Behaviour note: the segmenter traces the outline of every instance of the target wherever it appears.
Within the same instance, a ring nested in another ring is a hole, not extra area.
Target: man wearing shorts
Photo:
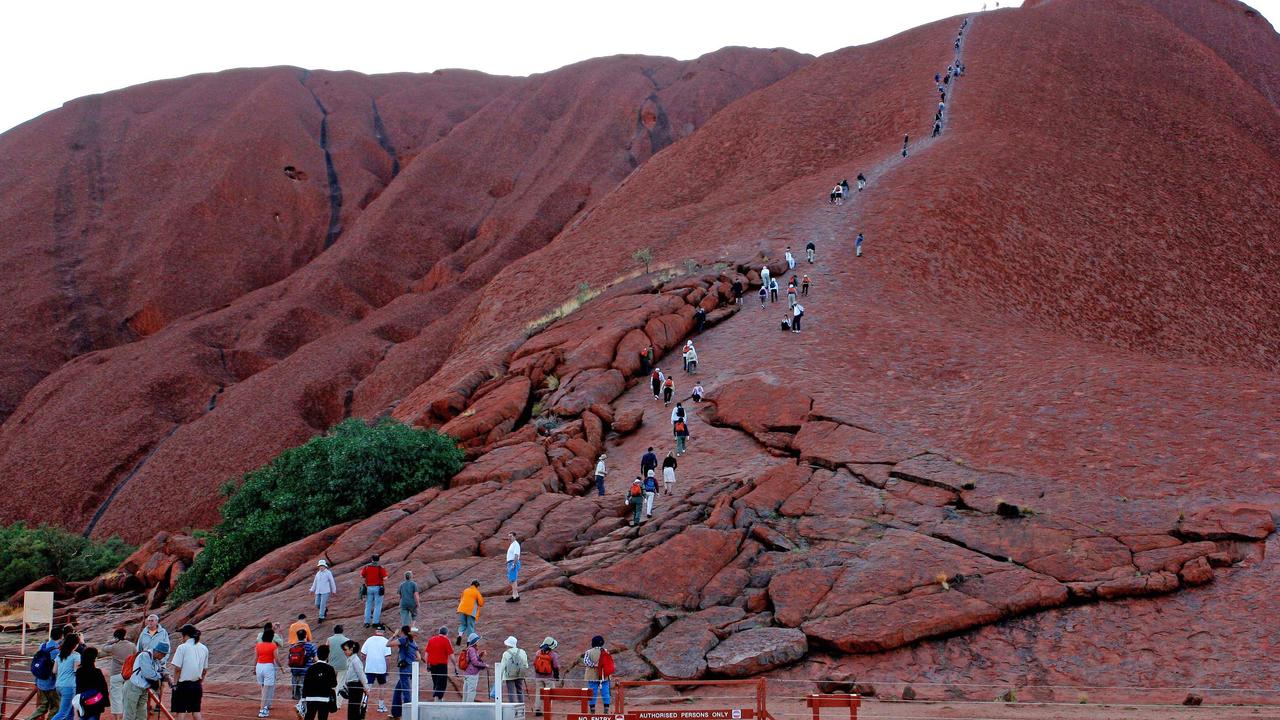
[[[365,657],[364,664],[367,681],[369,685],[369,698],[377,702],[378,712],[384,714],[388,712],[382,692],[377,686],[385,686],[387,681],[387,657],[390,653],[384,627],[379,624],[374,627],[374,634],[367,639],[360,650]]]
[[[176,683],[173,688],[171,698],[171,711],[178,720],[201,720],[202,684],[208,669],[209,651],[207,646],[199,642],[200,631],[188,623],[179,630],[184,640],[174,653],[171,663],[175,669]]]
[[[510,584],[512,595],[506,602],[519,602],[518,579],[519,573],[521,566],[521,547],[514,532],[508,532],[508,538],[510,542],[507,552],[506,559],[507,580]]]

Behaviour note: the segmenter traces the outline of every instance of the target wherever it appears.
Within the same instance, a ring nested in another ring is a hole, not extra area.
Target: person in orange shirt
[[[298,631],[304,631],[306,641],[311,642],[313,641],[311,629],[305,619],[305,614],[299,614],[297,620],[290,625],[287,631],[286,638],[297,638]]]
[[[373,555],[370,563],[362,568],[360,572],[366,592],[365,598],[364,627],[369,627],[381,624],[381,615],[385,590],[384,586],[388,575],[387,570],[379,564],[379,555]]]
[[[464,638],[476,632],[476,624],[484,599],[479,589],[480,581],[474,578],[462,593],[457,610],[460,619],[459,632],[455,644],[460,646]]]

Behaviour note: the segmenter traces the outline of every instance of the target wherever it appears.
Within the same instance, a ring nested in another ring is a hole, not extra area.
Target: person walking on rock
[[[307,634],[300,629],[295,636],[295,641],[290,647],[288,653],[288,663],[292,684],[292,697],[295,701],[303,699],[302,691],[303,681],[306,671],[316,660],[317,647],[307,640]]]
[[[863,174],[859,173],[856,179],[857,187],[859,191],[862,191],[865,187],[867,183],[867,180]]]
[[[789,271],[794,271],[796,262],[790,246],[787,246],[784,253],[784,258],[787,264]]]
[[[651,445],[642,456],[640,466],[641,477],[650,469],[656,468],[658,464],[658,459],[653,447]]]
[[[366,591],[365,599],[364,622],[366,628],[376,625],[381,623],[381,615],[384,599],[385,582],[388,576],[387,570],[379,564],[379,555],[373,555],[369,564],[362,568],[360,572]]]
[[[589,712],[594,714],[598,699],[603,701],[603,713],[608,715],[611,703],[611,679],[615,670],[615,666],[612,656],[604,647],[604,638],[598,634],[592,638],[591,646],[582,657],[582,663],[585,668],[585,679],[591,694],[589,702]]]
[[[36,711],[26,720],[45,720],[58,712],[61,700],[57,690],[55,668],[63,635],[62,626],[54,626],[50,628],[49,638],[37,648],[31,662],[35,685]],[[119,705],[113,705],[118,713],[125,707],[122,701]]]
[[[807,273],[803,275],[801,287],[801,295],[806,297],[809,293],[810,285],[810,277]]]
[[[770,294],[771,302],[775,303],[778,301],[780,288],[776,278],[770,281]]]
[[[287,631],[287,637],[293,639],[300,630],[305,633],[305,639],[309,642],[313,640],[312,631],[309,625],[306,621],[305,614],[299,614],[295,622],[290,625]]]
[[[801,332],[801,322],[804,315],[804,308],[802,304],[797,303],[792,310],[793,315],[792,326],[792,332],[797,333]]]
[[[479,589],[480,585],[479,580],[473,579],[469,585],[462,592],[457,610],[459,617],[459,628],[457,644],[461,644],[463,638],[476,631],[476,626],[480,611],[484,604],[484,598]]]
[[[518,642],[516,636],[508,636],[504,642],[507,649],[503,654],[501,661],[503,672],[503,701],[517,703],[523,706],[526,700],[526,678],[529,668],[529,660],[526,652],[518,646]]]
[[[658,485],[654,474],[654,470],[649,470],[643,482],[644,500],[644,509],[646,518],[651,518],[653,508],[654,498],[658,491]]]
[[[643,483],[641,477],[636,477],[628,491],[626,502],[626,506],[631,510],[632,518],[629,525],[633,527],[640,524],[643,507],[644,497]]]
[[[387,658],[390,653],[389,643],[385,635],[385,627],[380,624],[374,627],[374,634],[365,640],[361,648],[368,689],[367,693],[371,701],[377,701],[378,713],[387,713],[387,707],[380,691],[377,686],[385,686],[387,682]]]
[[[674,397],[675,390],[674,377],[669,376],[664,380],[663,387],[663,393],[662,398],[665,405],[669,405]]]
[[[767,264],[762,266],[760,273],[761,280],[763,285],[767,287],[770,281],[770,270]]]
[[[855,257],[862,257],[862,247],[864,239],[863,233],[860,232],[856,237],[855,242]]]
[[[431,637],[426,644],[425,652],[427,665],[432,679],[432,693],[433,701],[438,702],[443,700],[448,681],[448,664],[452,651],[452,645],[449,640],[447,626],[441,626],[437,634]]]
[[[607,455],[602,453],[599,457],[595,469],[595,484],[599,496],[604,496],[605,492],[604,481],[608,471],[606,465]]]
[[[673,490],[676,480],[676,475],[677,461],[673,450],[664,459],[662,464],[663,480],[663,493],[670,494]]]
[[[809,241],[806,246],[806,251],[807,261],[812,265],[815,261],[816,249],[816,245],[813,241]]]
[[[514,531],[510,531],[507,536],[509,544],[506,555],[506,567],[507,579],[510,584],[511,596],[506,602],[516,602],[520,601],[518,586],[519,573],[521,569],[521,546]]]
[[[689,343],[684,350],[683,356],[686,373],[697,373],[698,357],[697,352],[692,343]]]
[[[664,378],[663,374],[660,368],[654,368],[650,375],[650,382],[653,395],[655,400],[659,399],[662,385]]]
[[[687,442],[690,434],[687,421],[683,418],[676,421],[673,425],[673,433],[676,445],[676,455],[682,455],[685,451]]]
[[[336,593],[336,581],[328,566],[328,560],[320,559],[317,563],[317,568],[309,591],[314,595],[315,604],[318,610],[318,618],[321,622],[325,620],[329,600],[332,594]]]
[[[548,636],[542,642],[532,661],[532,667],[534,675],[534,696],[535,718],[543,715],[541,699],[543,690],[549,690],[557,687],[561,676],[560,660],[557,652],[558,642],[552,637]]]
[[[302,699],[305,709],[304,720],[328,720],[331,705],[336,704],[335,692],[338,682],[337,672],[328,662],[330,654],[328,646],[320,646],[317,651],[316,661],[305,671],[302,684]]]
[[[758,291],[758,295],[760,302],[762,310],[766,308],[767,302],[768,291],[766,286],[762,285]]]
[[[648,374],[652,371],[655,354],[652,344],[648,344],[640,353],[641,369],[641,374]]]
[[[695,332],[700,333],[704,330],[707,318],[707,310],[700,306],[695,309],[694,316],[694,328]]]
[[[791,308],[796,304],[798,295],[795,283],[793,282],[788,285],[787,295],[788,303],[788,307]]]
[[[484,660],[485,652],[477,646],[482,637],[478,633],[472,632],[467,638],[467,647],[459,656],[458,666],[463,676],[463,702],[474,702],[480,674],[488,667]]]
[[[909,135],[904,135],[904,140],[902,149],[901,153],[902,157],[908,157],[908,151]]]
[[[254,647],[255,661],[255,678],[261,689],[261,706],[257,717],[264,718],[269,717],[276,679],[276,670],[280,648],[273,628],[266,626],[262,631]]]
[[[333,634],[326,639],[324,644],[329,647],[330,651],[329,655],[330,659],[329,661],[340,678],[345,674],[347,663],[346,655],[342,651],[342,645],[350,639],[344,634],[342,625],[335,625],[333,628]]]
[[[740,279],[735,278],[731,285],[731,290],[735,305],[742,305],[743,303],[744,286]]]
[[[202,720],[202,711],[203,684],[209,665],[209,648],[199,641],[201,633],[194,625],[186,624],[179,631],[184,640],[174,652],[172,664],[177,672],[176,681],[171,694],[171,711],[179,720],[185,715],[190,720]]]
[[[359,656],[360,645],[353,640],[347,640],[341,646],[340,651],[345,659],[345,668],[340,677],[340,683],[346,692],[346,698],[348,705],[347,720],[364,720],[365,715],[364,706],[364,699],[371,689],[365,671],[364,665]]]
[[[418,611],[420,597],[419,586],[413,579],[413,571],[405,571],[404,579],[398,588],[399,606],[401,625],[410,627],[416,632],[415,622]]]

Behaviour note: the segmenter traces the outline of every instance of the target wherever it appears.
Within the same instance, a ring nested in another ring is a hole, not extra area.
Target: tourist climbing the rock
[[[365,714],[365,699],[370,689],[363,662],[359,656],[360,645],[353,640],[348,640],[341,645],[341,653],[345,656],[346,666],[340,678],[340,684],[346,693],[345,697],[348,705],[347,720],[364,720]]]
[[[518,642],[516,637],[512,635],[507,637],[504,644],[507,648],[501,659],[501,664],[503,671],[503,701],[515,703],[524,706],[526,699],[526,676],[529,670],[529,660],[525,651],[518,647]]]
[[[426,661],[432,680],[432,692],[433,700],[437,702],[443,700],[448,682],[448,664],[453,649],[448,637],[448,626],[441,626],[436,634],[427,641],[425,648]]]
[[[396,666],[398,670],[397,681],[392,692],[391,716],[395,718],[401,718],[403,706],[410,702],[410,690],[412,678],[412,668],[414,663],[422,660],[421,652],[410,627],[406,625],[401,627],[396,637],[389,642],[388,646],[397,657]]]
[[[766,308],[767,304],[768,292],[766,285],[762,285],[758,291],[758,295],[760,302],[762,310]]]
[[[808,296],[811,282],[810,277],[807,273],[802,276],[801,293],[802,296]]]
[[[744,287],[741,279],[735,277],[731,285],[731,291],[736,305],[741,305],[743,302]]]
[[[641,366],[641,373],[646,375],[650,373],[653,367],[655,356],[653,345],[649,343],[639,354]]]
[[[684,364],[686,373],[696,373],[698,368],[698,356],[696,350],[690,342],[686,347],[683,353]]]
[[[901,153],[902,157],[907,157],[908,151],[909,135],[904,135],[904,140],[902,149]]]
[[[932,136],[936,137],[940,134],[942,126],[940,121],[935,120],[933,127]]]
[[[264,718],[269,716],[276,680],[276,668],[279,662],[279,648],[274,631],[271,627],[265,627],[254,647],[255,659],[255,678],[261,689],[261,707],[257,717]]]
[[[675,391],[674,377],[667,376],[663,384],[663,398],[664,405],[669,405],[672,401]]]
[[[650,374],[650,382],[654,400],[659,399],[662,385],[664,378],[663,374],[660,368],[655,367]]]
[[[863,174],[859,173],[856,179],[858,190],[861,191],[864,189],[867,183],[867,180]]]
[[[385,635],[385,626],[380,624],[373,627],[373,634],[365,640],[361,648],[368,689],[369,700],[377,703],[378,712],[386,714],[387,709],[383,695],[384,691],[378,688],[386,685],[388,671],[387,658],[390,653],[389,642]]]
[[[690,434],[687,420],[682,418],[673,423],[673,433],[676,445],[676,455],[682,455],[686,449],[686,444],[690,436]]]
[[[940,75],[939,73],[935,73],[934,80],[935,84],[940,83]]]
[[[790,246],[787,246],[784,252],[784,257],[789,271],[794,271],[796,263],[795,259]]]
[[[842,186],[836,184],[831,191],[829,197],[829,202],[834,205],[841,205],[843,201],[844,195]]]
[[[476,631],[479,613],[484,604],[484,598],[480,590],[480,583],[479,579],[474,579],[463,591],[456,611],[459,616],[459,630],[456,644],[461,644],[463,638]]]
[[[813,241],[809,241],[806,246],[807,261],[811,264],[815,262],[816,249],[816,245]]]
[[[855,242],[855,257],[862,257],[862,247],[864,239],[863,233],[860,232],[856,237]]]
[[[474,702],[479,681],[480,673],[487,669],[488,665],[484,662],[485,652],[477,646],[482,637],[478,634],[473,632],[468,635],[466,649],[459,654],[457,664],[463,678],[463,702]]]
[[[330,708],[336,706],[335,692],[338,682],[336,670],[328,663],[330,652],[328,646],[321,646],[317,651],[316,662],[305,671],[302,686],[302,699],[305,709],[304,720],[328,720]]]
[[[561,668],[560,661],[557,651],[558,643],[553,637],[547,636],[542,642],[532,661],[532,666],[534,677],[534,697],[535,717],[542,716],[542,692],[557,687],[561,677]]]
[[[850,187],[847,178],[841,180],[840,184],[842,188],[843,194],[846,197],[850,194]]]
[[[632,517],[629,525],[633,527],[640,524],[644,501],[644,497],[643,482],[641,477],[635,477],[628,491],[625,503],[632,513]]]
[[[658,484],[653,470],[649,470],[644,479],[643,485],[644,497],[644,509],[646,518],[652,518],[653,511],[654,498],[658,491]]]
[[[603,713],[608,715],[611,702],[611,679],[615,669],[613,658],[604,646],[604,638],[598,634],[592,638],[591,647],[582,655],[582,663],[585,669],[585,678],[588,688],[591,692],[589,703],[589,712],[594,714],[598,699],[603,701]]]
[[[381,615],[384,598],[385,582],[388,576],[387,570],[379,564],[379,555],[373,555],[369,564],[363,567],[360,572],[365,589],[364,625],[367,628],[381,623]],[[289,637],[293,637],[291,632]]]
[[[413,579],[413,571],[405,571],[402,583],[398,586],[399,612],[402,626],[409,626],[414,632],[418,631],[415,624],[420,598],[419,586]]]
[[[521,546],[514,531],[509,531],[507,537],[510,542],[506,554],[506,567],[507,579],[510,584],[511,596],[506,602],[516,602],[520,601],[518,586],[518,579],[521,566]]]
[[[790,308],[796,304],[798,295],[798,291],[794,281],[788,284],[787,294],[788,306]]]
[[[767,287],[770,282],[771,273],[767,264],[762,266],[760,273],[761,280],[763,286]]]
[[[771,302],[775,303],[778,301],[780,288],[776,278],[771,280],[769,286]]]
[[[704,330],[707,318],[707,310],[700,306],[695,309],[693,318],[694,320],[694,330],[696,333],[700,333]]]
[[[316,660],[316,647],[312,642],[308,641],[306,632],[299,629],[293,637],[294,641],[289,647],[287,656],[291,679],[293,700],[297,701],[302,699],[303,679],[307,670]]]
[[[350,639],[344,634],[342,625],[335,625],[333,628],[333,634],[326,639],[324,644],[330,648],[330,663],[341,678],[344,673],[347,665],[346,655],[342,652],[342,645]]]
[[[677,402],[676,407],[672,409],[670,420],[673,425],[677,421],[685,418],[685,409],[681,403]]]
[[[701,402],[705,393],[702,384],[697,382],[691,391],[691,398],[696,402]]]
[[[673,451],[669,451],[662,464],[663,480],[663,485],[662,492],[668,494],[672,492],[676,479],[677,460]]]
[[[792,332],[797,333],[801,332],[802,319],[804,315],[805,310],[802,304],[797,303],[792,309],[793,318],[792,321]]]
[[[648,470],[656,468],[658,464],[658,459],[653,447],[648,447],[647,451],[642,456],[640,466],[640,475],[643,476]]]
[[[337,591],[335,578],[330,570],[328,561],[322,558],[317,563],[317,568],[310,590],[314,597],[315,604],[318,610],[319,621],[324,621],[326,617],[329,599]]]
[[[601,454],[598,459],[595,469],[595,484],[599,496],[604,496],[605,492],[604,481],[608,471],[606,465],[607,454]]]

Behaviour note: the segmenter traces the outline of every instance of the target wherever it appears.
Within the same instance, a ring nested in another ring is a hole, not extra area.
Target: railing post
[[[10,669],[11,659],[7,657],[4,658],[2,681],[0,679],[0,720],[7,718],[8,693],[10,682]]]
[[[411,674],[410,703],[410,720],[419,720],[419,708],[418,710],[419,701],[420,663],[416,659],[412,665]]]

